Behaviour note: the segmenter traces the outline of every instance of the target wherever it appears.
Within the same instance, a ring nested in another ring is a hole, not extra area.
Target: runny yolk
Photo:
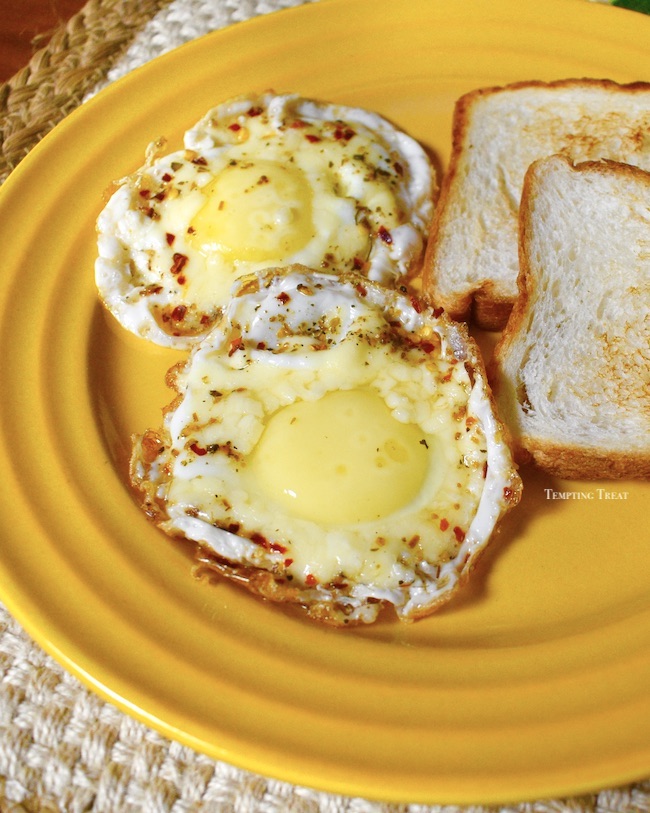
[[[367,521],[388,515],[410,503],[420,491],[429,471],[431,442],[417,425],[399,422],[378,394],[366,388],[332,392],[315,401],[299,401],[281,409],[272,415],[250,460],[249,472],[263,493],[293,515],[325,525],[336,525]]]
[[[299,251],[313,236],[312,193],[305,176],[297,169],[266,160],[257,160],[253,162],[235,164],[226,168],[202,190],[206,202],[193,218],[190,240],[194,247],[206,254],[218,252],[228,258],[252,262],[279,261]]]

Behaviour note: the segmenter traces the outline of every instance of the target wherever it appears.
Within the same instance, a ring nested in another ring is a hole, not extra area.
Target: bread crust
[[[529,396],[514,385],[504,371],[507,359],[517,346],[525,345],[537,294],[537,274],[531,259],[531,242],[533,231],[537,227],[534,203],[540,181],[540,174],[554,162],[561,162],[574,173],[596,176],[612,173],[647,186],[650,194],[650,173],[636,167],[608,160],[588,161],[573,165],[564,156],[552,156],[533,163],[526,174],[522,191],[519,226],[519,251],[520,271],[517,281],[518,295],[507,324],[495,348],[493,356],[487,367],[488,375],[502,417],[510,429],[510,441],[516,461],[520,464],[532,463],[545,472],[561,478],[593,480],[606,479],[650,479],[650,444],[643,450],[625,449],[602,449],[597,446],[574,443],[533,435],[524,417],[518,416],[519,407]],[[650,389],[642,383],[640,370],[639,389],[645,387],[646,401],[650,407]],[[604,375],[603,371],[595,371],[593,375]]]
[[[422,273],[422,290],[428,300],[444,308],[453,319],[472,322],[480,328],[492,331],[504,329],[517,297],[515,281],[485,278],[475,281],[466,278],[450,283],[449,270],[452,263],[469,265],[475,260],[471,255],[452,258],[446,255],[445,236],[457,227],[457,207],[463,209],[462,198],[467,180],[465,161],[467,149],[473,149],[473,145],[468,145],[468,136],[477,104],[486,98],[499,94],[537,89],[577,91],[598,89],[615,94],[648,94],[650,103],[650,83],[639,81],[621,84],[609,79],[589,78],[569,78],[546,82],[539,80],[520,81],[501,86],[493,86],[475,89],[461,96],[456,102],[452,123],[452,145],[449,166],[443,178],[426,249]],[[583,150],[592,151],[598,147],[598,138],[586,133],[573,133],[571,139],[573,147],[580,145]],[[639,130],[639,147],[643,142],[643,132]],[[562,152],[562,145],[550,153]]]
[[[551,475],[564,479],[591,480],[650,479],[650,459],[643,454],[602,452],[596,448],[587,449],[552,444],[526,439],[525,455],[540,469]]]

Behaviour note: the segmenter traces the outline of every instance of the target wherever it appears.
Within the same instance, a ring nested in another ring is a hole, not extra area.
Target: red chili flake
[[[393,165],[395,170],[398,175],[403,176],[404,172],[403,167],[400,163],[396,161]]]
[[[186,315],[187,309],[186,305],[177,305],[173,310],[171,314],[171,318],[175,321],[182,321]]]
[[[413,348],[420,348],[421,345],[404,333],[400,324],[394,334],[396,340],[401,343],[404,347],[408,349]]]
[[[445,518],[443,518],[440,522],[440,528],[442,531],[446,531],[449,527],[449,521]]]
[[[507,487],[505,487],[503,491],[504,499],[509,500],[514,496],[514,492],[511,488]]]
[[[306,585],[309,586],[316,586],[318,582],[317,581],[316,577],[311,573],[306,576],[305,581]]]
[[[188,256],[181,253],[173,253],[173,263],[171,269],[171,273],[175,275],[180,273],[188,262]]]
[[[364,264],[363,260],[357,257],[356,256],[353,260],[353,269],[358,271],[362,269],[364,265]]]
[[[425,353],[430,354],[436,349],[436,345],[428,341],[422,341],[419,346]]]
[[[355,131],[350,128],[342,128],[340,127],[335,130],[334,135],[335,140],[349,140],[356,134]]]
[[[281,553],[287,553],[287,548],[279,543],[275,542],[271,542],[261,534],[257,533],[253,533],[250,538],[252,542],[259,545],[265,549]]]
[[[235,122],[229,125],[228,128],[229,129],[234,132],[241,130],[241,126],[240,124]]]
[[[320,137],[313,134],[306,134],[305,137],[310,143],[316,143],[321,141]]]
[[[453,532],[455,536],[457,541],[461,544],[465,538],[465,532],[458,526],[453,527]]]
[[[190,447],[191,451],[195,453],[195,454],[199,456],[203,456],[207,454],[207,449],[201,447],[195,442],[190,445]]]
[[[199,166],[206,166],[207,164],[207,160],[206,158],[202,156],[198,156],[192,160],[192,164]]]
[[[390,233],[384,226],[380,226],[378,233],[379,236],[382,241],[390,245],[394,241]]]
[[[183,275],[179,275],[177,278],[177,283],[180,285],[184,285],[186,282],[186,277]]]
[[[162,177],[162,179],[164,182],[168,182],[172,180],[173,177],[172,174],[168,173],[164,173]]]
[[[204,325],[208,324],[211,320],[209,315],[204,313],[203,315],[202,313],[200,320],[200,324]]]
[[[237,523],[232,523],[228,525],[227,530],[233,534],[237,534],[238,533],[240,529],[240,525]]]
[[[444,312],[444,308],[440,307],[438,307],[433,309],[433,314],[434,318],[439,318]]]
[[[147,296],[160,293],[163,289],[163,287],[158,285],[150,285],[143,289],[139,292],[141,296]]]
[[[298,119],[295,119],[290,125],[290,127],[296,129],[300,129],[305,127],[308,126],[306,122],[302,120]]]
[[[151,191],[147,189],[140,189],[138,195],[139,193],[139,196],[145,199],[149,199],[151,195]]]
[[[238,350],[243,349],[244,345],[243,338],[240,336],[231,341],[229,350],[228,355],[231,356]]]
[[[283,304],[285,304],[290,301],[291,297],[290,296],[287,292],[282,292],[278,294],[276,298]]]
[[[415,295],[411,295],[410,300],[412,306],[414,310],[418,313],[422,313],[424,307],[422,303]]]
[[[256,117],[262,114],[263,112],[263,108],[261,107],[252,107],[247,111],[247,115],[250,117]]]
[[[169,246],[172,246],[176,238],[177,237],[173,234],[168,232],[165,236],[166,237],[166,241]]]
[[[291,558],[286,558],[284,561],[284,566],[288,568],[295,561]]]
[[[265,350],[266,348],[266,343],[262,341],[260,341],[256,346],[258,350]]]
[[[367,288],[363,285],[360,283],[355,286],[356,291],[363,297],[367,296]]]

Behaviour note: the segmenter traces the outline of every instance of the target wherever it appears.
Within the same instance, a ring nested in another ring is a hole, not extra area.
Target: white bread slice
[[[462,96],[456,104],[453,123],[453,144],[449,168],[442,185],[427,252],[423,274],[423,293],[434,303],[445,308],[454,319],[469,320],[488,330],[502,329],[516,297],[518,208],[525,171],[534,160],[553,154],[564,154],[574,162],[606,158],[650,169],[650,83],[621,84],[600,79],[569,79],[550,83],[524,82],[501,87],[480,89]]]
[[[547,472],[563,478],[650,478],[650,173],[615,161],[585,162],[574,166],[562,156],[553,156],[534,163],[526,175],[521,202],[519,295],[489,369],[500,414],[510,430],[518,461],[531,460]]]

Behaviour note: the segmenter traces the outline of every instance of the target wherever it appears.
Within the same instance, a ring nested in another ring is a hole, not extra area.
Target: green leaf
[[[612,5],[636,11],[650,15],[650,0],[614,0]]]

